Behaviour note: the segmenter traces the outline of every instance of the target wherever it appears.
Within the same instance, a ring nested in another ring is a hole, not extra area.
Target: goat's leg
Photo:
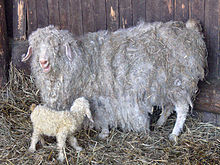
[[[178,102],[175,106],[175,110],[177,114],[177,118],[175,124],[175,125],[172,132],[169,137],[170,140],[176,143],[177,143],[177,141],[178,137],[182,130],[186,119],[187,114],[189,109],[189,105],[184,101],[182,102]]]
[[[39,138],[42,145],[43,147],[45,145],[45,141],[42,135],[40,135]]]
[[[168,118],[171,114],[173,111],[174,107],[171,105],[167,105],[163,108],[165,109],[162,109],[162,112],[160,117],[157,122],[157,126],[160,127],[164,125]]]
[[[101,130],[102,128],[100,135],[99,133],[99,138],[102,139],[104,139],[108,137],[110,132],[109,131],[108,125],[106,126],[102,126],[102,127]]]
[[[59,160],[62,162],[64,159],[64,152],[65,146],[67,135],[66,131],[60,131],[62,132],[58,132],[56,137],[57,139],[57,147],[59,152],[58,159]]]
[[[69,137],[69,142],[72,147],[76,149],[76,151],[81,151],[82,150],[82,146],[81,148],[78,143],[76,138],[72,135],[72,136]]]
[[[29,148],[29,151],[32,152],[36,151],[36,145],[38,141],[40,136],[40,132],[36,129],[34,129],[31,140],[31,144]]]

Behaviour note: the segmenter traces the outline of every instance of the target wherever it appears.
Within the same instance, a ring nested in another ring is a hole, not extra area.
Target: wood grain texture
[[[59,6],[59,0],[48,0],[48,8],[49,20],[49,24],[51,25],[60,26],[60,21]]]
[[[68,25],[70,25],[69,20],[70,22],[69,12],[69,8],[70,10],[69,5],[69,0],[59,0],[59,11],[60,17],[59,15],[60,19],[60,25],[61,29],[65,29],[65,30],[69,29],[70,26]]]
[[[195,101],[195,107],[197,110],[209,112],[216,113],[220,114],[220,81],[218,80],[212,80],[210,84],[206,84],[204,83],[200,85],[200,90],[198,95]]]
[[[205,24],[204,29],[206,40],[208,51],[208,58],[209,72],[208,78],[218,78],[219,68],[219,57],[218,59],[219,53],[219,44],[218,40],[219,28],[219,9],[218,7],[220,2],[218,1],[220,0],[206,0],[205,3]]]
[[[49,18],[48,5],[48,1],[46,0],[36,0],[37,17],[37,27],[39,28],[44,27],[49,25]]]
[[[173,0],[153,0],[155,1],[150,0],[146,0],[146,22],[162,21],[163,22],[169,21],[173,19]]]
[[[13,38],[13,18],[12,20],[13,16],[13,1],[11,0],[6,0],[5,3],[5,12],[6,20],[7,28],[8,36],[9,38]]]
[[[189,0],[174,0],[174,20],[186,22],[189,18]]]
[[[119,20],[120,28],[127,28],[132,26],[133,25],[133,21],[132,6],[132,1],[130,0],[119,0],[119,16],[120,16]]]
[[[70,20],[71,20],[70,23],[70,27],[71,25],[70,31],[74,34],[78,36],[78,35],[82,35],[83,33],[82,17],[82,11],[81,0],[70,0],[70,9],[72,10],[69,10]]]
[[[216,118],[216,125],[219,126],[220,126],[220,114],[215,114],[217,115]]]
[[[24,0],[14,0],[13,3],[13,39],[16,40],[25,40],[26,38],[26,1]]]
[[[119,27],[119,4],[118,0],[106,0],[106,9],[107,25],[107,29],[111,31],[114,31],[118,29]]]
[[[217,114],[212,113],[208,112],[202,112],[202,121],[205,123],[209,123],[215,125],[217,124]]]
[[[94,14],[95,16],[94,11],[94,1],[88,0],[83,0],[81,1],[82,3],[82,16],[83,26],[83,30],[84,34],[88,32],[94,32],[95,30],[95,18]]]
[[[205,123],[209,123],[214,125],[216,126],[220,126],[220,114],[217,114],[209,112],[205,112],[197,111],[196,108],[194,112],[193,110],[193,116],[196,118],[200,119],[201,121]]]
[[[7,62],[8,56],[8,50],[7,35],[6,22],[5,11],[4,0],[0,0],[0,37],[1,35],[0,40],[0,89],[7,81],[7,70],[8,60]]]
[[[105,0],[94,0],[94,16],[95,20],[94,18],[95,22],[95,31],[102,30],[106,30],[107,26],[106,19],[106,5]]]
[[[135,0],[132,0],[133,14],[133,25],[135,25],[139,22],[138,21],[142,20],[145,21],[146,15],[146,10],[145,12],[146,8],[146,4],[145,0],[137,0],[139,1]]]
[[[27,3],[27,24],[28,28],[27,26],[28,31],[28,35],[33,31],[37,29],[38,25],[37,17],[36,2],[35,0],[28,0]]]
[[[218,71],[218,79],[220,79],[220,0],[218,2],[218,28],[219,26],[218,33],[218,44],[217,42],[218,46],[217,50],[218,54],[217,53],[218,56],[218,63],[217,61],[218,65],[218,69],[217,67]],[[220,119],[219,121],[219,126],[220,124]]]
[[[205,20],[205,0],[190,0],[189,3],[189,17],[195,19],[199,20],[202,25],[203,26],[204,26]]]

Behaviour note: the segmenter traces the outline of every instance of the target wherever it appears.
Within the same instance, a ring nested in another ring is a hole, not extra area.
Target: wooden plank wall
[[[24,0],[15,0],[12,2],[13,6],[13,39],[16,40],[25,40],[26,38],[26,20],[27,22],[26,17],[26,1]]]
[[[205,24],[204,24],[207,46],[209,54],[208,58],[209,70],[210,74],[208,75],[211,77],[216,77],[216,74],[220,79],[220,55],[219,50],[220,39],[219,41],[220,35],[219,33],[220,29],[219,30],[220,22],[220,11],[219,13],[220,7],[220,1],[218,0],[205,0],[205,14],[204,18],[205,20]]]
[[[5,13],[5,9],[4,0],[0,0],[0,88],[6,84],[7,80],[7,70],[8,52],[7,37],[6,20]]]
[[[203,27],[209,54],[208,60],[210,70],[209,71],[209,78],[220,78],[220,56],[219,52],[220,38],[219,28],[220,20],[220,0],[27,0],[8,0],[6,4],[13,4],[13,21],[13,28],[11,28],[10,18],[8,19],[8,29],[13,29],[13,38],[17,40],[20,39],[25,39],[30,33],[38,28],[53,24],[63,29],[67,29],[76,35],[81,35],[90,32],[107,29],[113,31],[122,28],[126,28],[137,24],[138,21],[143,20],[147,22],[176,20],[181,21],[187,21],[189,17],[199,19]],[[9,10],[12,10],[8,5]],[[11,31],[8,32],[11,36]],[[8,12],[10,16],[10,12]]]

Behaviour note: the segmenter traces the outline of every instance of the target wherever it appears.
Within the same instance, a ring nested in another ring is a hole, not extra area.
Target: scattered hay
[[[94,130],[83,130],[77,133],[76,136],[80,144],[84,149],[81,153],[76,153],[74,149],[69,146],[68,145],[65,152],[66,158],[65,164],[194,164],[220,164],[220,128],[212,125],[203,123],[198,120],[191,117],[188,118],[185,125],[185,131],[180,137],[179,142],[175,147],[168,141],[168,136],[171,131],[176,118],[171,116],[168,120],[164,128],[151,131],[149,135],[141,133],[126,133],[115,129],[111,130],[110,136],[105,140],[98,139],[98,133]],[[11,66],[9,83],[5,87],[1,89],[0,102],[0,159],[0,164],[54,164],[60,164],[56,159],[57,154],[55,138],[45,137],[46,141],[46,146],[42,147],[38,142],[37,151],[33,154],[28,152],[27,150],[30,144],[32,129],[29,106],[33,103],[38,104],[40,103],[39,92],[35,88],[33,84],[33,80],[31,76],[26,76],[21,72]]]

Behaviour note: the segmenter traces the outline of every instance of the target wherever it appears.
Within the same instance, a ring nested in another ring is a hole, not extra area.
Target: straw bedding
[[[97,139],[98,133],[94,130],[82,130],[76,133],[76,137],[84,150],[78,154],[68,144],[65,152],[65,157],[66,159],[63,164],[194,164],[220,164],[220,128],[207,123],[203,123],[198,119],[187,118],[184,133],[180,136],[178,144],[174,146],[171,144],[167,137],[172,130],[172,126],[175,121],[175,117],[171,116],[162,130],[154,128],[155,123],[151,123],[151,131],[149,134],[126,132],[121,132],[120,130],[112,129],[108,138],[104,140]],[[38,104],[40,103],[39,92],[34,85],[32,77],[26,76],[11,65],[10,76],[10,80],[6,87],[1,89],[0,104],[0,112],[0,164],[33,164],[60,164],[56,159],[56,155],[57,155],[55,138],[46,137],[46,146],[42,147],[40,143],[37,146],[37,151],[33,154],[28,152],[32,130],[29,106],[33,103]]]

